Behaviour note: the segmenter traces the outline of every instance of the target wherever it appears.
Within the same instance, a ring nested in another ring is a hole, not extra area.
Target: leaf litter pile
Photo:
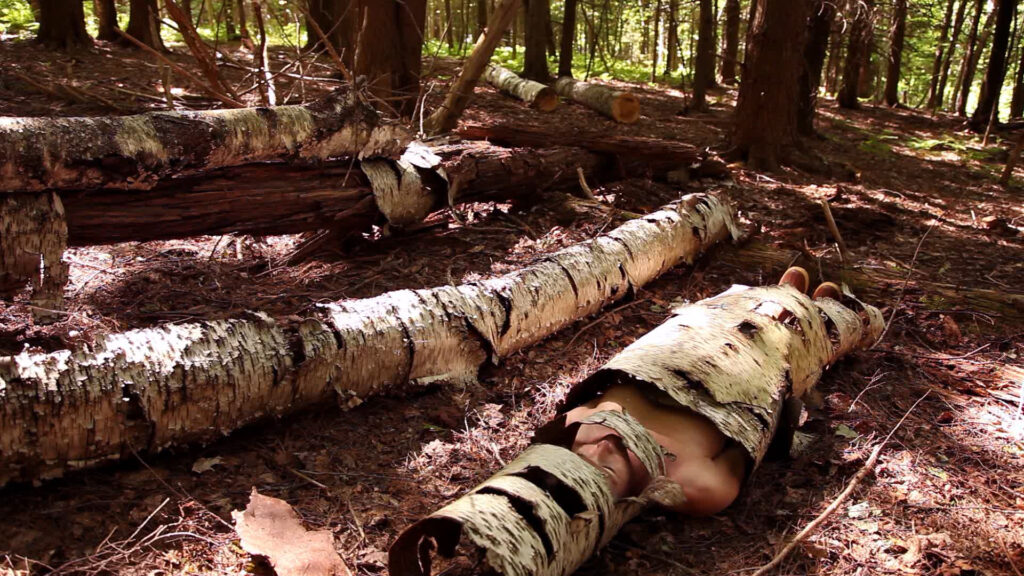
[[[957,119],[876,108],[847,112],[824,106],[816,148],[843,173],[838,180],[793,170],[763,175],[734,166],[731,180],[689,182],[685,191],[711,190],[728,196],[755,233],[745,245],[717,248],[692,267],[677,267],[636,295],[484,371],[477,386],[432,385],[395,397],[377,397],[350,411],[327,405],[284,420],[258,423],[209,446],[173,449],[159,455],[132,454],[121,463],[30,486],[17,484],[0,489],[0,574],[72,573],[77,574],[292,573],[293,563],[318,562],[334,573],[384,574],[387,547],[400,530],[475,486],[526,447],[532,429],[549,419],[569,386],[665,319],[673,304],[714,295],[733,283],[770,284],[791,262],[805,266],[816,280],[840,278],[840,259],[822,214],[821,201],[828,201],[855,268],[842,275],[862,298],[882,308],[890,325],[880,345],[827,372],[792,459],[767,461],[731,507],[713,518],[681,519],[652,510],[630,525],[579,574],[751,574],[828,506],[910,407],[927,393],[882,452],[878,463],[847,501],[783,563],[779,573],[997,575],[1024,571],[1024,308],[1024,216],[1019,193],[999,189],[1000,149],[960,131]],[[25,299],[0,304],[0,354],[9,355],[30,347],[52,350],[90,340],[99,333],[262,310],[285,323],[298,321],[320,303],[375,295],[389,290],[458,284],[510,272],[677,198],[680,187],[637,178],[618,182],[590,182],[600,206],[550,192],[524,204],[461,205],[458,219],[440,213],[404,236],[369,233],[293,266],[280,265],[299,237],[221,237],[69,249],[71,271],[65,319],[48,327],[34,325]],[[465,118],[472,123],[556,124],[568,134],[583,127],[719,147],[728,133],[733,93],[723,93],[708,115],[684,115],[681,92],[634,85],[645,115],[635,126],[617,126],[573,104],[542,118],[484,87]],[[89,54],[75,66],[80,77],[107,73]],[[13,102],[4,114],[41,113]],[[309,558],[278,547],[283,539],[292,542]],[[4,48],[3,59],[17,59],[17,45]],[[253,520],[276,518],[272,531]]]

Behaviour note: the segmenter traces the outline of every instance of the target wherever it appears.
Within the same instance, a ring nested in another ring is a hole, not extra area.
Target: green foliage
[[[30,5],[26,0],[0,0],[0,36],[29,37],[35,33],[38,27]]]

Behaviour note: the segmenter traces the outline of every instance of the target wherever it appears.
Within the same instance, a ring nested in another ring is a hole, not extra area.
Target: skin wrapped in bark
[[[512,96],[543,112],[549,112],[557,108],[559,102],[557,94],[554,89],[538,82],[522,78],[513,72],[507,69],[492,63],[486,68],[483,77],[487,82],[502,92]]]
[[[78,190],[105,187],[140,190],[151,189],[165,177],[179,177],[202,171],[249,163],[292,159],[315,161],[344,156],[367,157],[400,155],[412,137],[407,129],[384,120],[351,92],[339,90],[310,105],[202,111],[152,112],[134,116],[83,118],[0,118],[0,192],[21,192],[72,188]]]
[[[577,424],[566,427],[564,415],[539,431],[534,444],[498,473],[466,495],[403,531],[389,551],[389,569],[392,576],[423,576],[432,573],[432,553],[452,557],[461,545],[481,558],[480,573],[490,569],[502,575],[568,576],[644,507],[651,504],[679,506],[683,488],[665,476],[661,448],[642,425],[626,412],[596,412]],[[878,310],[845,296],[861,313],[828,298],[813,300],[786,285],[763,288],[736,287],[722,295],[675,309],[672,318],[622,351],[594,374],[573,388],[566,402],[566,410],[593,398],[611,383],[625,379],[637,385],[652,386],[666,393],[669,400],[704,416],[745,449],[754,463],[759,462],[776,427],[785,398],[802,395],[816,382],[824,368],[850,352],[870,346],[880,336],[884,323]],[[639,497],[615,500],[600,469],[569,450],[580,424],[600,424],[615,430],[653,479]]]
[[[135,452],[153,452],[172,444],[209,441],[260,418],[282,414],[336,397],[343,406],[353,407],[372,394],[396,390],[410,383],[463,382],[475,379],[482,364],[511,354],[631,293],[673,265],[691,261],[710,246],[737,233],[731,209],[714,196],[692,195],[648,216],[630,221],[605,235],[554,254],[534,266],[480,283],[391,292],[374,298],[331,304],[293,328],[284,329],[266,316],[173,325],[99,337],[93,344],[51,353],[28,352],[0,359],[0,483],[56,476],[66,469],[87,466]]]
[[[561,96],[584,105],[618,122],[629,124],[634,123],[639,119],[640,113],[639,102],[635,96],[629,93],[617,91],[601,85],[578,81],[568,77],[563,77],[556,80],[553,86],[556,92]]]

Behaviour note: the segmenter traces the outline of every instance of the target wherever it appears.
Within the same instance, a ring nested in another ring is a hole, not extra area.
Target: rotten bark
[[[622,92],[597,84],[581,82],[565,76],[556,80],[553,86],[556,92],[563,97],[584,105],[618,122],[628,124],[635,123],[640,117],[640,103],[632,93]]]
[[[558,106],[559,101],[557,93],[550,87],[535,81],[521,77],[509,70],[495,64],[489,64],[484,73],[484,79],[490,84],[504,93],[512,96],[543,112],[550,112]]]
[[[52,353],[28,352],[0,359],[0,483],[56,477],[69,469],[87,467],[139,451],[154,452],[171,445],[212,440],[251,422],[335,399],[344,407],[356,406],[369,396],[438,381],[457,383],[473,381],[483,363],[501,359],[626,296],[680,262],[690,262],[710,246],[738,233],[730,209],[711,195],[694,195],[645,217],[632,220],[605,235],[561,251],[528,268],[482,282],[423,290],[400,290],[369,299],[331,303],[297,325],[283,327],[259,312],[242,318],[163,326],[98,337],[93,343]]]
[[[82,118],[0,118],[0,193],[65,189],[116,188],[142,190],[153,188],[163,179],[255,162],[282,160],[320,161],[343,156],[369,157],[399,155],[412,137],[404,128],[381,119],[378,114],[347,91],[338,91],[310,105],[206,111],[154,112],[134,116]]]
[[[640,383],[664,393],[665,400],[705,416],[726,436],[744,448],[756,466],[766,452],[787,398],[799,398],[816,383],[825,368],[849,353],[872,345],[881,335],[885,323],[879,310],[850,298],[865,316],[830,298],[813,300],[786,285],[761,288],[736,287],[724,294],[673,310],[674,317],[638,340],[569,392],[564,408],[568,410],[593,398],[596,392],[617,381]],[[570,450],[575,434],[559,420],[540,430],[534,444],[510,464],[465,496],[403,531],[389,550],[389,572],[394,576],[425,576],[431,574],[432,554],[453,557],[462,543],[482,561],[478,572],[515,576],[564,576],[572,573],[624,525],[650,504],[671,505],[682,499],[682,488],[665,475],[664,451],[645,428],[626,412],[603,411],[593,414],[583,423],[597,423],[617,431],[624,445],[646,469],[652,481],[638,497],[615,499],[601,470]],[[768,310],[789,310],[791,318],[781,323]]]

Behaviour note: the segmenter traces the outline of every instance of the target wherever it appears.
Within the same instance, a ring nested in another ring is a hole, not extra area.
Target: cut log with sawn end
[[[606,234],[550,255],[535,265],[481,282],[422,290],[400,290],[373,298],[329,304],[297,325],[283,326],[264,314],[254,313],[242,318],[169,325],[97,337],[93,343],[49,353],[29,351],[0,359],[0,486],[12,480],[33,480],[59,476],[67,470],[92,466],[138,452],[156,452],[170,445],[212,441],[246,424],[329,401],[351,408],[370,396],[399,390],[412,384],[473,381],[484,362],[496,361],[533,344],[610,303],[623,299],[676,264],[691,261],[712,245],[739,234],[730,208],[714,196],[699,193],[625,224]]]
[[[559,97],[554,89],[538,82],[522,78],[513,72],[496,64],[490,63],[484,73],[484,79],[500,91],[525,102],[532,107],[543,112],[553,111],[559,105]]]
[[[616,90],[602,85],[579,81],[569,77],[560,77],[552,84],[556,92],[561,96],[584,105],[620,123],[631,124],[637,122],[640,116],[640,106],[639,101],[633,94]]]

